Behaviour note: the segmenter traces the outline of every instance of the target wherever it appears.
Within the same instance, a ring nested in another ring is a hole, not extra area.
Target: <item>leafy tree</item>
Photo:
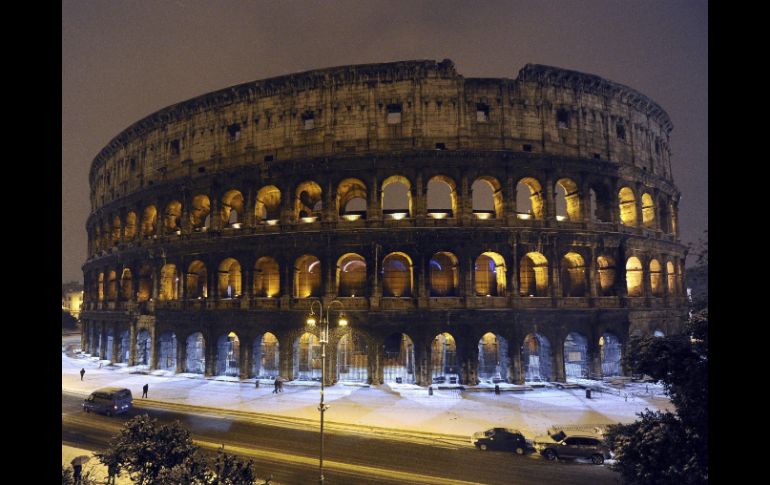
[[[62,466],[62,485],[75,485],[74,472],[72,467],[66,467]],[[97,481],[91,478],[91,473],[89,471],[81,474],[80,485],[97,485]]]

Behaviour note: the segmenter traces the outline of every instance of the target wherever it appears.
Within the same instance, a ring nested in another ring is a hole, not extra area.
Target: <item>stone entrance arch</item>
[[[205,341],[202,332],[196,332],[187,337],[186,342],[186,347],[185,372],[189,373],[204,374],[205,372]]]
[[[524,369],[525,381],[532,382],[538,382],[549,381],[552,379],[551,364],[551,352],[550,343],[546,337],[538,333],[527,335],[524,340],[521,353],[522,359],[522,365]]]
[[[622,374],[621,364],[622,350],[622,346],[620,340],[613,334],[606,332],[601,337],[599,341],[602,371],[602,377],[618,376]]]
[[[435,336],[431,346],[431,372],[432,382],[437,383],[449,383],[454,384],[459,383],[459,366],[457,362],[457,351],[455,339],[451,334],[445,332]]]
[[[482,336],[478,343],[479,355],[479,359],[478,376],[480,380],[492,383],[503,382],[507,382],[508,372],[508,343],[504,337],[488,332]]]
[[[218,338],[217,345],[216,375],[221,375],[235,377],[240,377],[240,371],[239,365],[240,357],[240,342],[236,334],[232,331],[227,334],[223,334]]]
[[[576,332],[571,332],[566,337],[564,343],[564,355],[565,375],[567,380],[571,379],[587,379],[589,376],[589,370],[587,354],[587,338]]]
[[[383,381],[387,383],[406,383],[415,384],[414,345],[412,340],[407,334],[399,333],[393,333],[386,338],[384,344],[383,377]]]
[[[158,369],[165,370],[176,371],[177,341],[175,333],[169,331],[161,334],[159,338],[158,361]]]
[[[262,335],[254,339],[253,346],[252,371],[252,376],[261,379],[274,379],[280,375],[279,356],[279,342],[275,335],[269,332],[267,332]]]
[[[123,330],[119,335],[117,350],[115,358],[115,363],[128,363],[130,356],[130,332],[127,330]]]
[[[105,355],[104,359],[111,361],[113,360],[113,353],[114,333],[112,328],[108,328],[106,332],[106,342]]]
[[[355,333],[351,333],[343,336],[340,340],[337,347],[337,379],[341,382],[368,382],[368,347],[366,341],[360,334]]]
[[[137,335],[136,342],[135,365],[140,366],[149,366],[151,357],[151,341],[149,332],[146,330],[141,330]]]
[[[294,376],[296,380],[309,380],[320,381],[321,377],[321,345],[319,339],[313,334],[307,332],[295,340],[294,346],[293,359]]]

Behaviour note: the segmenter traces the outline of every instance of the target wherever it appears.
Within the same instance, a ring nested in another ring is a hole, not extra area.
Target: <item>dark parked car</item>
[[[548,460],[563,459],[586,458],[590,458],[594,464],[602,464],[604,460],[610,458],[610,453],[608,448],[598,436],[567,434],[563,431],[559,431],[551,435],[539,436],[534,439],[534,446],[537,451]]]
[[[130,389],[110,387],[98,389],[91,393],[89,397],[84,400],[83,405],[84,412],[93,412],[105,414],[109,416],[116,415],[128,411],[132,406],[132,395]]]
[[[471,443],[479,449],[484,451],[491,450],[512,451],[520,455],[524,454],[531,446],[524,437],[518,430],[505,428],[493,428],[485,431],[474,433],[471,439]]]

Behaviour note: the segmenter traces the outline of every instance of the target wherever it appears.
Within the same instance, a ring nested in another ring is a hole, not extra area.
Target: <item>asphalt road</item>
[[[362,435],[331,432],[325,434],[324,476],[328,485],[408,484],[417,483],[450,485],[472,483],[493,484],[584,484],[589,485],[620,484],[619,475],[602,466],[576,462],[548,462],[537,455],[519,456],[507,452],[479,451],[470,445],[444,442],[422,443]],[[103,449],[110,438],[117,434],[124,422],[138,414],[147,413],[165,423],[178,420],[192,432],[193,440],[207,452],[213,453],[224,443],[226,451],[253,459],[259,476],[266,477],[272,473],[275,482],[282,484],[310,484],[318,481],[319,430],[294,429],[227,417],[209,416],[157,408],[135,399],[135,408],[128,414],[111,417],[82,412],[82,398],[62,392],[62,443],[95,451]]]

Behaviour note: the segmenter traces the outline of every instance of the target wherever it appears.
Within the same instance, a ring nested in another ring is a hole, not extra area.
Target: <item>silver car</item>
[[[611,457],[609,449],[599,436],[568,434],[563,431],[559,431],[550,435],[539,436],[534,439],[534,446],[537,451],[548,460],[563,459],[590,458],[594,464],[603,464],[604,460]]]

